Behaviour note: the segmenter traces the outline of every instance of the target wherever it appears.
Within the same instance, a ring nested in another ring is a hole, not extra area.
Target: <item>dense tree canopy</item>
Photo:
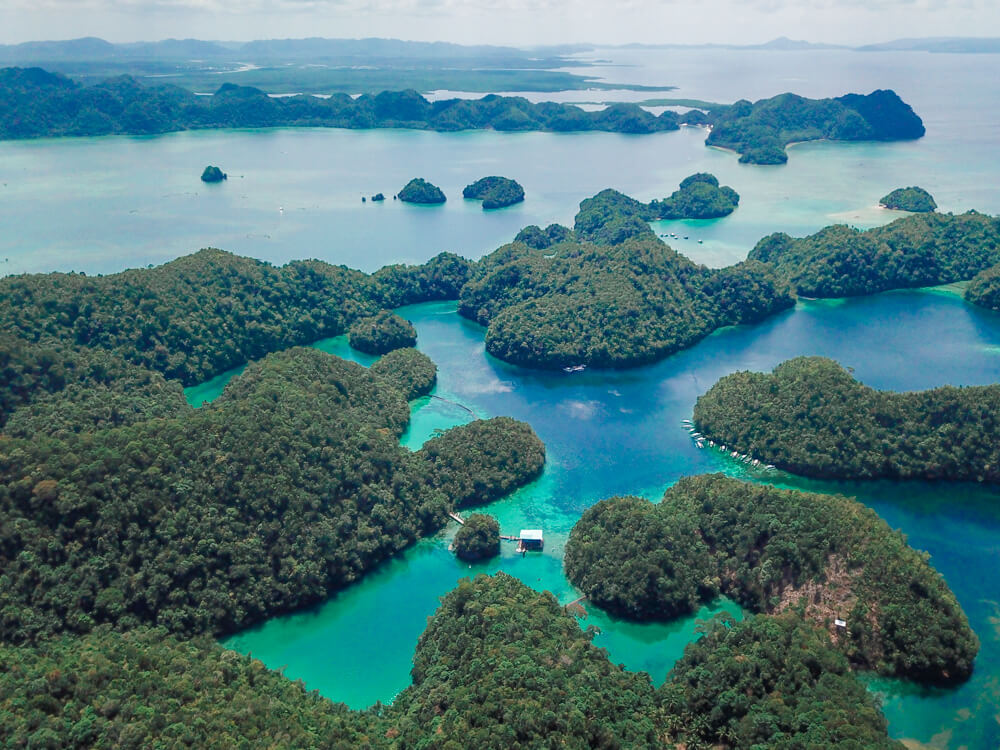
[[[462,560],[475,561],[496,557],[500,552],[500,529],[498,521],[492,516],[476,513],[467,517],[456,533],[453,543],[453,549],[456,556]]]
[[[436,384],[437,368],[433,361],[426,355],[412,348],[395,349],[380,358],[368,368],[370,373],[385,384],[403,394],[408,401],[429,394]]]
[[[851,141],[872,140],[902,140],[922,137],[925,132],[921,119],[892,90],[878,90],[866,95],[852,94],[830,99],[810,99],[789,93],[753,102],[741,100],[728,107],[711,110],[711,128],[706,145],[729,148],[740,152],[740,162],[758,164],[782,164],[788,160],[784,147],[790,143],[822,139]]]
[[[812,235],[797,239],[780,232],[761,239],[748,257],[769,264],[802,295],[813,297],[838,297],[871,294],[892,289],[935,285],[970,279],[983,270],[1000,261],[1000,219],[972,211],[960,215],[928,213],[901,218],[887,225],[862,231],[843,225],[829,226]]]
[[[463,191],[463,198],[468,199],[482,200],[482,206],[484,210],[506,207],[524,201],[524,191],[522,186],[514,180],[499,176],[491,176],[482,178],[467,186]]]
[[[833,648],[824,634],[791,612],[777,617],[756,616],[733,625],[718,620],[708,623],[705,637],[690,644],[658,693],[670,730],[688,748],[732,748],[788,750],[803,748],[839,748],[843,750],[903,750],[903,744],[888,738],[886,721],[863,685],[850,673],[848,660]]]
[[[569,748],[656,747],[660,742],[654,690],[647,675],[630,673],[610,662],[605,652],[591,645],[592,632],[584,632],[549,593],[537,593],[502,572],[493,578],[479,576],[473,581],[464,580],[446,596],[417,645],[413,670],[413,685],[396,698],[390,715],[405,744],[412,747],[420,737],[435,737],[434,745],[444,748]]]
[[[397,349],[415,347],[417,336],[416,330],[410,322],[386,309],[373,316],[359,319],[352,324],[348,333],[350,345],[357,350],[371,354],[381,355]]]
[[[706,219],[723,217],[732,213],[738,206],[739,196],[734,189],[728,186],[720,186],[717,178],[709,173],[697,173],[689,176],[680,183],[679,189],[663,201],[653,200],[649,205],[653,217],[666,220],[687,219]]]
[[[978,273],[965,291],[965,298],[972,303],[995,310],[1000,310],[1000,263]]]
[[[886,737],[885,721],[862,686],[847,671],[845,659],[819,633],[791,615],[751,618],[739,624],[709,623],[706,637],[689,645],[662,688],[655,691],[647,674],[626,672],[591,642],[594,630],[582,630],[549,593],[538,593],[503,573],[460,582],[443,600],[416,647],[412,684],[390,705],[359,712],[332,703],[249,657],[224,649],[206,636],[182,641],[164,630],[141,627],[124,633],[102,626],[83,636],[60,636],[37,646],[0,646],[0,743],[14,747],[60,748],[176,746],[215,748],[373,748],[395,750],[418,747],[506,749],[513,748],[724,747],[749,750],[762,747],[900,748]]]
[[[503,247],[481,260],[459,299],[459,313],[488,327],[485,346],[492,355],[516,364],[548,369],[584,363],[606,367],[632,366],[649,362],[694,344],[720,326],[753,322],[795,304],[790,292],[762,263],[748,262],[717,270],[699,267],[658,240],[640,218],[633,217],[644,229],[641,236],[611,246],[571,240],[537,249],[519,241]],[[577,220],[578,234],[588,233],[608,216],[617,216],[585,200]]]
[[[544,229],[536,225],[530,225],[519,231],[514,241],[523,243],[534,249],[544,249],[571,239],[575,236],[573,230],[558,224],[551,224]]]
[[[697,400],[693,419],[703,434],[764,461],[792,472],[813,477],[863,479],[884,477],[992,481],[1000,481],[1000,385],[962,387],[946,386],[925,391],[901,393],[874,390],[858,382],[836,362],[820,357],[799,357],[780,364],[770,373],[737,372],[723,378]]]
[[[0,638],[17,643],[60,631],[84,632],[103,622],[124,629],[151,623],[181,634],[228,632],[280,612],[315,602],[361,577],[371,567],[444,524],[447,509],[493,499],[538,476],[545,448],[527,425],[505,418],[456,427],[411,454],[397,441],[410,416],[404,395],[367,369],[312,349],[291,349],[251,365],[210,405],[178,417],[154,419],[114,428],[27,440],[7,439],[0,463]]]
[[[678,116],[669,110],[657,117],[635,104],[616,104],[592,113],[573,105],[548,102],[536,104],[524,98],[488,95],[476,100],[452,99],[430,102],[414,90],[390,91],[353,97],[341,92],[326,98],[304,95],[275,98],[256,88],[225,83],[211,96],[200,96],[179,87],[167,85],[146,86],[128,75],[111,78],[91,86],[83,86],[61,75],[34,68],[4,68],[0,70],[0,100],[6,105],[0,112],[0,139],[52,136],[90,136],[114,134],[151,134],[193,129],[235,127],[319,126],[360,129],[375,128],[410,128],[441,131],[452,131],[490,128],[499,131],[598,131],[645,133],[679,129]]]
[[[897,188],[881,198],[879,204],[886,208],[916,213],[931,212],[937,208],[936,202],[929,192],[918,186],[912,186],[903,188]]]
[[[228,178],[227,174],[222,171],[219,167],[210,165],[206,166],[201,176],[201,181],[208,183],[213,183],[220,182]]]
[[[446,196],[440,188],[425,180],[419,177],[411,180],[399,191],[398,196],[400,201],[418,204],[440,204],[446,202]]]
[[[845,497],[784,490],[742,482],[720,474],[684,478],[668,490],[658,505],[634,497],[605,500],[586,511],[572,530],[566,549],[565,566],[568,577],[595,604],[626,618],[662,621],[691,610],[722,592],[755,612],[775,613],[793,606],[804,609],[805,617],[825,629],[852,662],[879,672],[935,684],[959,681],[969,677],[979,645],[962,609],[941,576],[930,567],[925,556],[911,548],[872,511]],[[846,630],[840,633],[834,626],[835,617],[847,620]]]
[[[123,634],[104,625],[85,636],[60,636],[35,647],[0,646],[0,746],[51,749],[190,747],[223,750],[265,747],[288,749],[315,748],[344,749],[386,747],[385,730],[376,712],[357,712],[325,699],[266,667],[259,661],[221,648],[213,639],[202,636],[184,642],[162,629],[139,628]]]
[[[208,248],[152,269],[138,269],[99,277],[58,273],[12,276],[0,279],[0,336],[20,339],[0,349],[0,404],[6,414],[15,404],[30,400],[34,391],[57,390],[75,378],[93,379],[79,372],[99,367],[72,364],[82,356],[90,362],[97,354],[81,355],[81,349],[108,351],[118,358],[192,385],[270,352],[346,332],[350,324],[381,309],[432,300],[455,299],[469,275],[469,261],[445,253],[420,266],[388,266],[371,275],[317,261],[296,261],[280,267]],[[122,369],[120,364],[105,362],[99,366],[107,370]]]

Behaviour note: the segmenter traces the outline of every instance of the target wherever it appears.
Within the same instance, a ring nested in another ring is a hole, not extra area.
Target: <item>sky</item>
[[[0,0],[0,43],[96,36],[115,42],[185,38],[224,40],[307,37],[389,37],[412,40],[525,45],[581,42],[592,43],[759,43],[781,36],[817,42],[861,44],[906,37],[949,36],[1000,36],[1000,0]]]

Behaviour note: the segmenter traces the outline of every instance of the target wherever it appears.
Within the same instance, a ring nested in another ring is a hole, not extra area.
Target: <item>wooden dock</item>
[[[465,521],[461,516],[456,513],[452,512],[448,512],[449,517],[450,517],[455,521],[461,525],[464,525]]]

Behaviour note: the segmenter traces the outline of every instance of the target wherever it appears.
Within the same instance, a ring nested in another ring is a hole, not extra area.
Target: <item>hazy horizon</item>
[[[760,44],[781,36],[811,42],[854,46],[912,37],[1000,37],[1000,6],[991,0],[882,0],[876,8],[863,0],[723,0],[710,6],[693,0],[625,0],[612,6],[592,0],[476,0],[467,3],[456,0],[99,0],[8,0],[0,10],[0,44],[60,40],[92,36],[118,43],[183,38],[242,42],[258,39],[322,37],[333,38],[383,37],[415,41],[528,46],[555,44]]]

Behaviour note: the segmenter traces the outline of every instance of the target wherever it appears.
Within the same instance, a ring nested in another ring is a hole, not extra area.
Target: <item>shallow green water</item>
[[[689,350],[653,366],[627,371],[592,371],[571,375],[525,371],[490,358],[483,349],[483,329],[458,317],[451,303],[422,304],[400,311],[418,327],[418,346],[439,364],[438,396],[467,405],[482,416],[506,414],[529,421],[548,446],[547,470],[536,483],[489,507],[506,533],[539,526],[545,530],[545,552],[521,558],[506,546],[500,559],[478,567],[459,562],[446,549],[454,528],[423,542],[360,583],[313,610],[276,619],[227,639],[224,644],[255,656],[334,699],[359,707],[390,699],[407,685],[414,644],[439,598],[463,576],[502,569],[540,590],[550,590],[565,604],[578,596],[560,571],[567,532],[585,508],[603,497],[632,493],[655,499],[680,476],[713,470],[808,490],[844,492],[873,507],[891,526],[902,529],[915,547],[931,552],[933,565],[947,578],[981,640],[982,648],[972,680],[956,689],[927,691],[898,681],[872,680],[871,687],[882,696],[893,736],[944,747],[995,747],[1000,741],[996,716],[1000,698],[1000,582],[994,574],[1000,564],[1000,490],[972,485],[917,483],[818,483],[780,474],[760,475],[714,451],[696,449],[679,422],[690,415],[695,398],[723,375],[738,369],[765,370],[793,355],[823,354],[855,368],[856,375],[871,386],[899,390],[922,389],[943,383],[978,384],[996,381],[1000,361],[988,349],[1000,341],[1000,316],[969,306],[954,294],[930,290],[897,292],[859,299],[807,302],[760,325],[723,329]],[[601,628],[595,643],[608,649],[612,661],[649,673],[657,685],[693,636],[697,619],[721,610],[740,611],[725,600],[670,625],[637,625],[618,621],[591,607],[584,624]],[[415,403],[415,431],[425,437],[439,418],[441,427],[453,425],[456,413],[425,399]]]
[[[898,186],[919,184],[933,192],[943,210],[977,209],[999,214],[1000,83],[993,56],[898,54],[598,50],[597,56],[613,60],[607,77],[634,83],[677,83],[675,95],[723,101],[794,91],[812,97],[892,86],[922,115],[929,133],[920,141],[890,144],[807,144],[793,147],[786,167],[742,167],[731,153],[703,147],[704,131],[691,129],[651,136],[304,130],[202,132],[153,137],[0,142],[0,273],[75,269],[97,274],[162,262],[209,244],[276,263],[310,256],[371,271],[387,263],[423,261],[444,249],[476,258],[504,243],[527,223],[571,222],[580,200],[610,186],[645,200],[667,195],[692,171],[710,171],[743,195],[738,212],[720,221],[659,223],[656,231],[689,236],[670,244],[698,261],[717,266],[740,260],[759,238],[776,230],[802,235],[835,221],[871,227],[898,215],[874,208],[878,197]],[[402,443],[413,450],[439,430],[478,416],[509,415],[530,422],[547,445],[549,460],[541,480],[489,508],[506,531],[543,527],[546,551],[521,558],[507,547],[499,560],[477,568],[457,562],[446,549],[452,529],[423,542],[316,609],[280,617],[225,642],[356,708],[391,699],[408,684],[413,648],[439,598],[463,576],[502,569],[566,602],[577,597],[560,570],[568,530],[586,507],[604,497],[629,493],[656,499],[678,476],[716,470],[747,475],[715,452],[696,449],[678,423],[690,414],[695,399],[720,377],[736,369],[764,370],[791,356],[823,353],[851,366],[868,385],[899,390],[1000,381],[1000,316],[966,306],[953,291],[891,293],[868,299],[807,302],[756,327],[722,329],[692,349],[653,366],[624,372],[534,373],[507,366],[484,355],[482,329],[457,317],[452,304],[423,305],[403,311],[418,326],[419,346],[440,365],[437,397],[418,400]],[[939,748],[1000,747],[1000,494],[995,488],[914,483],[824,484],[773,476],[791,486],[853,493],[924,549],[955,591],[983,644],[973,679],[955,690],[930,691],[877,679],[893,736]],[[696,618],[735,606],[724,601],[671,625],[632,625],[592,609],[584,625],[596,625],[612,659],[661,681],[694,633]],[[525,203],[493,213],[458,198],[464,184],[497,172],[520,180],[528,194]],[[361,203],[361,195],[392,193],[418,174],[440,185],[451,199],[441,207]],[[186,392],[194,406],[217,397],[233,371]],[[197,178],[207,163],[220,164],[231,176],[223,185],[205,186]],[[340,337],[316,344],[326,351],[370,364]]]

